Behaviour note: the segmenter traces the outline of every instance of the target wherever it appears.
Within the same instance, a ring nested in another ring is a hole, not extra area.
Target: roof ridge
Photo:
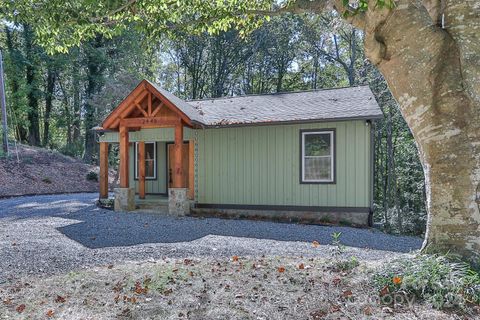
[[[246,94],[233,96],[226,96],[214,98],[193,99],[189,99],[183,100],[188,103],[193,102],[204,101],[221,100],[237,98],[241,98],[261,96],[272,96],[288,94],[295,94],[313,92],[332,91],[334,90],[347,89],[365,87],[369,87],[369,85],[357,85],[353,86],[349,86],[329,88],[313,89],[293,91],[286,91],[271,93]]]

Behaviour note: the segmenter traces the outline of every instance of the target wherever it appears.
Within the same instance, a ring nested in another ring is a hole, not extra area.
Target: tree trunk
[[[440,12],[413,0],[398,0],[394,9],[382,9],[371,5],[366,13],[354,18],[352,22],[365,30],[365,51],[367,56],[379,69],[387,81],[392,93],[399,103],[403,114],[416,140],[425,174],[428,216],[426,236],[423,248],[451,252],[478,263],[480,256],[480,118],[480,69],[480,7],[471,0],[464,1],[456,0],[447,1],[445,9],[445,29],[436,24]]]
[[[26,129],[19,120],[18,113],[19,115],[18,109],[22,107],[20,84],[20,77],[24,74],[23,63],[22,64],[23,59],[22,55],[16,47],[14,41],[12,32],[8,26],[5,27],[6,41],[11,71],[8,75],[7,80],[10,84],[12,98],[10,104],[12,107],[13,119],[10,119],[14,122],[16,139],[21,142],[26,142],[28,133]]]
[[[55,82],[55,74],[52,66],[48,64],[47,69],[47,79],[45,97],[45,113],[44,124],[43,145],[46,146],[49,144],[49,140],[50,118],[52,107],[54,90]]]
[[[79,144],[80,138],[80,126],[81,122],[80,101],[80,71],[78,58],[76,55],[73,63],[72,70],[72,74],[73,108],[72,134],[72,140],[75,145]]]
[[[85,141],[84,160],[88,163],[92,163],[94,159],[94,154],[98,154],[98,146],[95,139],[95,132],[91,129],[96,125],[96,112],[95,108],[91,103],[92,96],[99,91],[103,85],[103,79],[104,63],[99,56],[99,50],[103,44],[102,38],[98,36],[93,41],[87,53],[87,70],[88,68],[85,104],[84,106],[85,112],[84,124],[85,128]]]
[[[23,25],[24,30],[23,30],[25,45],[26,70],[26,74],[28,109],[27,118],[28,116],[29,126],[28,141],[30,145],[38,146],[41,144],[40,137],[39,114],[39,105],[38,101],[40,94],[36,77],[36,63],[34,55],[34,47],[32,36],[33,32],[28,25]]]

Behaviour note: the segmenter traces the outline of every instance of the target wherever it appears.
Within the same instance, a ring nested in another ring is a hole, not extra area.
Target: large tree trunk
[[[53,103],[53,99],[55,83],[55,72],[53,68],[51,60],[47,66],[47,75],[45,95],[45,113],[44,124],[43,145],[48,146],[50,139],[50,119]]]
[[[392,93],[399,103],[402,113],[415,137],[424,169],[427,189],[427,206],[429,214],[424,248],[452,252],[478,263],[480,256],[480,42],[480,7],[475,0],[447,0],[445,6],[441,7],[441,1],[428,1],[400,0],[392,10],[376,8],[372,3],[366,13],[349,20],[365,30],[365,49],[367,57],[377,66],[387,81]],[[445,26],[438,25],[444,8]]]
[[[35,50],[32,35],[34,34],[28,25],[23,25],[24,30],[23,30],[25,45],[26,71],[26,79],[28,94],[27,92],[28,108],[28,114],[29,126],[28,141],[30,145],[40,146],[41,142],[40,137],[39,114],[39,103],[38,101],[41,94],[40,90],[38,88],[38,84],[36,72],[36,67],[37,68],[34,50]]]
[[[21,142],[26,142],[28,133],[23,124],[19,120],[19,109],[21,109],[22,103],[20,95],[22,94],[20,87],[21,76],[24,74],[23,64],[22,62],[24,59],[21,52],[17,49],[17,45],[14,41],[12,32],[8,26],[5,27],[6,41],[10,68],[6,67],[8,73],[7,80],[10,83],[11,99],[10,105],[12,109],[13,117],[11,120],[15,128],[15,135],[17,140]]]

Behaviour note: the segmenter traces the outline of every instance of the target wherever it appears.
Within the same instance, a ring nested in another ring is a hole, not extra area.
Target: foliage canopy
[[[364,12],[368,7],[368,0],[351,1],[345,0],[334,1],[322,0],[283,0],[279,1],[265,0],[217,0],[213,1],[195,0],[60,0],[39,1],[17,0],[4,2],[0,11],[0,17],[15,23],[27,23],[32,26],[38,43],[44,47],[48,53],[60,52],[65,53],[71,48],[98,35],[110,38],[120,34],[132,26],[145,35],[146,39],[153,40],[165,35],[174,37],[179,32],[198,34],[206,32],[213,34],[233,28],[237,29],[242,37],[257,28],[271,16],[287,12],[315,11],[319,13],[333,3],[342,8],[345,17]],[[394,1],[386,0],[377,0],[376,6],[392,6]]]

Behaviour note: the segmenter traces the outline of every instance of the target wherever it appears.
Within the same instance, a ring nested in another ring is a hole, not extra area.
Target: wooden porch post
[[[119,138],[120,145],[119,150],[120,148],[120,165],[119,163],[120,171],[120,188],[129,188],[129,143],[128,128],[124,126],[120,126],[119,130],[120,140]]]
[[[141,199],[145,199],[145,169],[145,143],[146,142],[142,141],[138,143],[138,155],[139,175],[139,198]]]
[[[100,142],[100,155],[99,159],[100,165],[100,172],[99,176],[100,180],[100,187],[99,198],[102,199],[108,198],[108,176],[109,178],[108,171],[108,143],[106,142]]]
[[[173,188],[181,188],[185,187],[183,184],[183,159],[182,155],[183,143],[183,124],[181,121],[175,125],[175,129],[174,152],[174,167]]]

